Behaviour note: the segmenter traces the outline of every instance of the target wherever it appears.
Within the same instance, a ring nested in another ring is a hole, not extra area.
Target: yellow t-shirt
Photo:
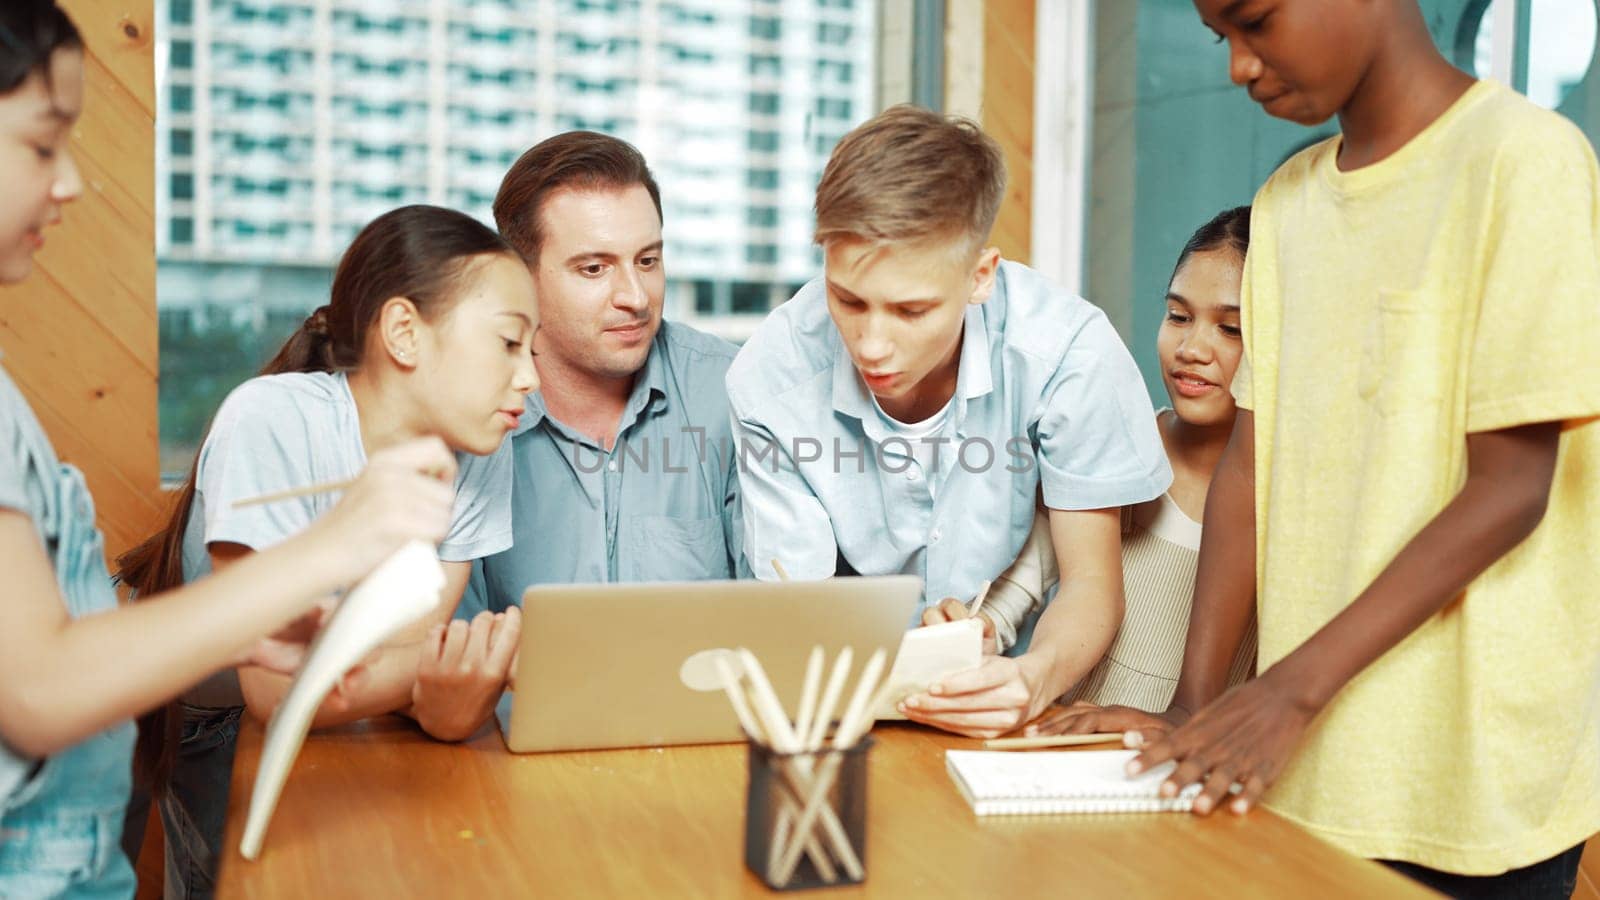
[[[1254,410],[1260,668],[1265,671],[1344,609],[1457,493],[1465,478],[1467,434],[1547,421],[1566,421],[1547,512],[1536,532],[1472,583],[1463,595],[1350,682],[1323,712],[1266,800],[1270,807],[1356,855],[1403,860],[1463,874],[1494,874],[1549,858],[1600,830],[1600,423],[1600,225],[1600,185],[1594,152],[1576,127],[1498,84],[1480,81],[1435,122],[1390,158],[1352,172],[1337,171],[1338,137],[1305,150],[1281,166],[1256,196],[1243,294],[1246,356],[1233,385],[1242,406]]]

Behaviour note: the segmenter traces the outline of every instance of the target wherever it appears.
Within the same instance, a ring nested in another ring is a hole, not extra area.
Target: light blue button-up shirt
[[[736,578],[741,563],[738,483],[733,468],[724,377],[737,349],[732,344],[683,325],[663,322],[622,414],[617,440],[611,452],[550,416],[540,394],[529,395],[526,412],[513,436],[513,546],[479,562],[457,616],[467,616],[486,608],[497,612],[520,602],[523,591],[533,584],[702,580]]]
[[[856,370],[828,312],[824,284],[816,279],[771,314],[741,350],[727,377],[743,506],[745,552],[755,577],[774,579],[773,558],[794,578],[824,578],[844,569],[865,575],[914,574],[925,579],[924,606],[947,596],[969,598],[1013,563],[1031,529],[1040,485],[1046,506],[1066,510],[1118,507],[1157,498],[1170,484],[1171,474],[1142,377],[1125,346],[1102,312],[1019,263],[1001,262],[991,299],[966,311],[953,408],[937,463],[925,470],[878,408]]]

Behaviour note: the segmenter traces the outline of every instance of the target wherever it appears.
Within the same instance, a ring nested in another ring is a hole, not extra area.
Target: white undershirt
[[[954,400],[953,396],[939,411],[917,423],[902,422],[886,413],[874,396],[873,402],[882,422],[891,434],[906,441],[910,445],[911,455],[915,465],[927,480],[930,495],[935,497],[941,473],[948,468],[959,448],[951,440],[939,445],[934,439],[946,436],[953,416]],[[933,465],[936,449],[938,454],[938,466]]]

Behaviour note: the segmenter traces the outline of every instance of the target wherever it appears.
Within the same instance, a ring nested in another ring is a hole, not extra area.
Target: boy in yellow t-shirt
[[[1163,724],[1150,728],[1135,770],[1177,759],[1167,790],[1203,782],[1196,810],[1209,813],[1238,785],[1234,811],[1264,803],[1348,851],[1382,860],[1450,894],[1569,895],[1583,841],[1600,828],[1600,430],[1600,180],[1592,148],[1572,124],[1494,83],[1473,81],[1437,54],[1415,0],[1194,0],[1203,22],[1230,44],[1232,78],[1272,115],[1311,125],[1338,114],[1343,134],[1294,156],[1258,192],[1242,299],[1246,359],[1233,384],[1242,412],[1211,489],[1183,681]],[[1258,596],[1261,677],[1223,694],[1226,666]]]

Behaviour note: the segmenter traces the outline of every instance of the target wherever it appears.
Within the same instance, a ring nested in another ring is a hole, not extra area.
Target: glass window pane
[[[1188,3],[1096,3],[1094,21],[1094,61],[1090,159],[1085,200],[1084,294],[1107,311],[1138,360],[1153,398],[1166,403],[1154,349],[1166,285],[1179,252],[1192,231],[1223,209],[1250,203],[1257,189],[1288,156],[1335,133],[1336,121],[1309,128],[1269,117],[1229,77],[1228,46],[1218,45]],[[1594,0],[1521,0],[1555,17],[1547,27],[1534,20],[1533,37],[1561,30],[1560,42],[1577,44],[1576,49],[1536,43],[1528,55],[1553,67],[1567,99],[1560,109],[1593,131],[1600,115],[1583,118],[1584,108],[1600,113],[1600,90],[1587,89],[1594,77],[1579,38],[1585,37],[1584,15],[1593,22]],[[1479,27],[1490,0],[1418,0],[1437,46],[1460,67],[1487,75],[1491,42]],[[1556,12],[1569,2],[1585,14],[1568,20]],[[1060,49],[1066,42],[1041,41],[1040,46]]]
[[[816,179],[835,140],[875,109],[878,3],[872,0],[762,4],[623,0],[555,0],[553,18],[528,12],[547,5],[526,0],[448,0],[442,31],[433,31],[427,1],[204,0],[207,15],[196,25],[194,0],[165,0],[157,30],[166,110],[158,164],[162,249],[158,258],[163,466],[169,476],[188,469],[203,425],[227,390],[252,375],[310,310],[326,302],[332,269],[350,238],[369,220],[399,204],[425,202],[453,206],[490,222],[490,206],[505,170],[529,145],[564,130],[591,128],[635,143],[650,162],[662,190],[668,283],[669,314],[734,336],[818,271],[809,206]],[[314,101],[322,71],[332,72],[326,105]],[[202,132],[194,112],[200,97],[210,101]],[[326,15],[327,50],[311,40]]]

